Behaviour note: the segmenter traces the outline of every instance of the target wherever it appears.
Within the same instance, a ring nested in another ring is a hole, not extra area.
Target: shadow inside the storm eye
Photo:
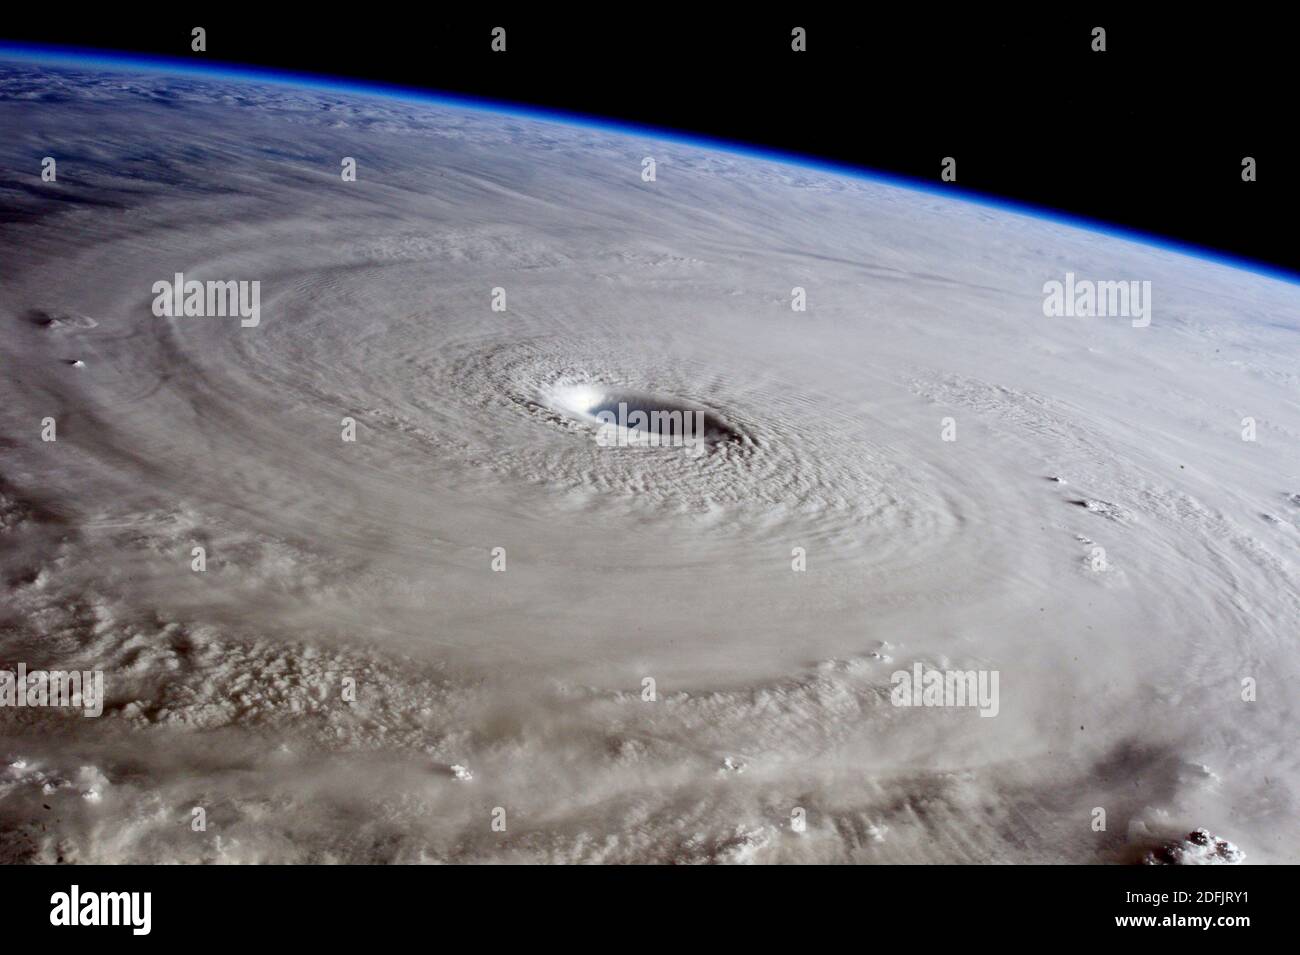
[[[605,423],[615,424],[664,439],[681,440],[688,438],[701,438],[708,443],[715,444],[739,439],[739,434],[716,415],[704,409],[651,396],[633,393],[605,392],[584,413]]]

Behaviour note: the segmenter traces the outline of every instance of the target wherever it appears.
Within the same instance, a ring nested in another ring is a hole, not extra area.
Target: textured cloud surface
[[[1121,862],[1203,826],[1254,862],[1300,862],[1296,798],[1300,596],[1300,288],[1250,272],[941,196],[670,142],[440,105],[280,86],[0,64],[0,360],[0,666],[103,669],[108,703],[96,720],[68,710],[0,708],[0,858],[39,861]],[[727,435],[698,457],[677,448],[601,447],[566,395],[628,395],[705,412]],[[1043,285],[1066,275],[1152,282],[1152,321],[1044,316]],[[891,673],[914,666],[999,671],[1000,711],[892,706]],[[261,319],[154,316],[152,286],[174,277],[261,282]],[[40,181],[43,156],[57,158],[57,182]],[[356,157],[357,182],[340,178],[342,157]],[[791,310],[792,288],[806,289],[807,311]]]

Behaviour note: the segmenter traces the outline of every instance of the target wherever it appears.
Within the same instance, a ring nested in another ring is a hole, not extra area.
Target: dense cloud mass
[[[0,63],[0,589],[0,668],[103,671],[103,715],[56,707],[0,707],[0,857],[6,861],[419,862],[1122,862],[1154,852],[1173,861],[1300,862],[1297,621],[1300,617],[1300,288],[1268,276],[933,193],[644,136],[432,103],[275,84]],[[603,446],[591,414],[619,402],[699,412],[712,436],[700,454],[665,445]],[[1150,282],[1150,318],[1045,314],[1044,287],[1066,279]],[[259,282],[260,318],[155,314],[155,282]],[[998,707],[896,705],[894,673],[996,672]]]

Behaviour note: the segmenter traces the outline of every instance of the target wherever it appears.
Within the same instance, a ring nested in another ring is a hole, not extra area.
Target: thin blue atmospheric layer
[[[1300,273],[1199,245],[954,185],[936,186],[930,181],[790,152],[652,126],[562,110],[367,80],[334,78],[323,75],[217,61],[199,67],[190,59],[0,40],[0,61],[144,71],[173,75],[241,81],[419,102],[579,127],[607,133],[645,137],[698,149],[704,149],[902,188],[1055,223],[1145,245],[1294,284],[1300,284]]]

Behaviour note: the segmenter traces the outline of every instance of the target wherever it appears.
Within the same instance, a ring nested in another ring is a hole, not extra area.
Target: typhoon
[[[0,670],[103,673],[96,707],[0,707],[0,859],[27,862],[974,862],[1300,862],[1300,653],[1300,287],[1289,278],[929,188],[641,131],[336,86],[3,54],[0,69]],[[1142,294],[1118,320],[1044,303],[1064,275]],[[897,705],[893,673],[974,689]]]

